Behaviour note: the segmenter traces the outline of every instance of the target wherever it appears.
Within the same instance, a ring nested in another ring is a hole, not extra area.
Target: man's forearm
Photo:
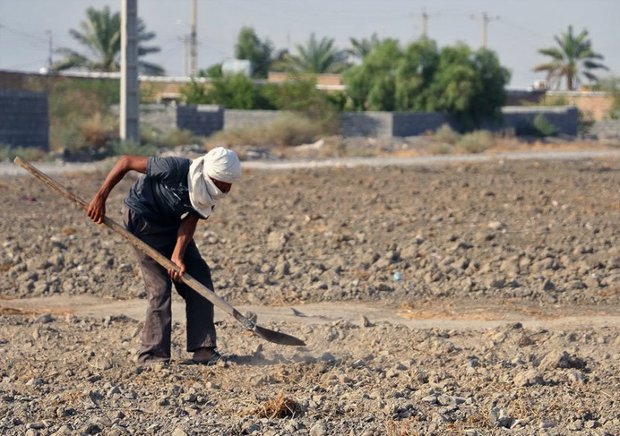
[[[106,178],[99,189],[96,195],[105,199],[109,196],[109,194],[116,185],[120,182],[127,172],[135,168],[135,162],[132,166],[132,157],[128,156],[122,156],[116,163],[112,169],[108,174]]]
[[[197,224],[198,218],[193,215],[188,215],[182,222],[178,230],[176,243],[173,252],[172,259],[182,260],[185,254],[185,250],[193,238]]]
[[[101,224],[105,217],[105,203],[111,191],[125,175],[128,171],[133,170],[145,173],[147,168],[148,158],[140,156],[122,156],[116,163],[109,173],[99,189],[92,199],[87,209],[87,213],[90,218],[97,223]]]

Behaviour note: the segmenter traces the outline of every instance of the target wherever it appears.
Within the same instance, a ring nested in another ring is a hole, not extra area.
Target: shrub
[[[216,104],[224,107],[228,109],[274,109],[261,93],[257,85],[249,78],[242,74],[230,74],[214,79],[209,86],[193,81],[182,87],[180,91],[184,101],[189,104]]]
[[[118,103],[120,99],[119,80],[113,80],[60,78],[54,81],[34,81],[30,83],[29,88],[35,91],[43,91],[48,93],[48,97],[50,121],[50,149],[55,151],[68,150],[74,152],[88,150],[93,144],[93,139],[97,147],[102,147],[103,137],[107,135],[109,140],[116,135],[110,127],[110,135],[106,132],[109,126],[109,106]]]
[[[206,102],[206,89],[205,85],[194,80],[191,80],[190,82],[180,87],[179,91],[181,95],[183,102],[190,104],[202,104]]]
[[[154,155],[159,150],[155,146],[147,144],[137,144],[132,141],[116,141],[111,144],[108,150],[107,154],[112,156],[125,155],[150,156]]]
[[[590,133],[591,130],[595,123],[595,121],[592,116],[579,110],[578,127],[578,133],[582,135],[586,135]]]
[[[545,95],[545,97],[541,100],[539,105],[546,106],[564,106],[568,105],[568,101],[566,97],[562,95]]]
[[[342,93],[331,95],[316,89],[316,81],[293,76],[283,83],[262,85],[256,84],[249,78],[241,74],[227,75],[214,79],[211,85],[204,85],[194,81],[189,83],[181,88],[181,93],[185,102],[189,104],[216,104],[229,109],[247,109],[278,110],[295,112],[314,122],[320,123],[323,131],[330,133],[336,133],[338,129],[338,111],[345,105],[346,97]]]
[[[492,134],[489,131],[480,130],[465,134],[464,134],[456,145],[456,150],[467,153],[480,153],[490,148],[494,145],[494,139]]]
[[[8,145],[4,145],[0,144],[0,161],[12,161],[18,156],[28,161],[35,161],[46,160],[50,157],[45,151],[39,148],[31,147],[12,147]]]
[[[434,155],[441,155],[450,154],[454,151],[454,146],[450,144],[441,142],[442,143],[435,143],[431,144],[429,148],[429,152]]]
[[[440,128],[435,131],[434,136],[435,139],[441,142],[453,145],[459,141],[460,137],[459,133],[454,130],[447,124],[443,124]]]
[[[84,142],[85,147],[92,150],[100,150],[105,148],[110,140],[118,137],[118,119],[109,115],[104,115],[100,112],[96,112],[91,116],[82,121],[80,125],[79,131]]]
[[[271,123],[259,126],[232,130],[226,130],[217,132],[208,138],[207,142],[211,144],[225,144],[228,146],[240,145],[271,146],[283,146],[298,145],[315,141],[321,136],[326,134],[321,123],[298,114],[287,112]]]
[[[558,130],[555,125],[548,121],[544,114],[537,114],[533,121],[533,125],[538,135],[543,137],[548,136],[552,136],[556,134]]]
[[[150,144],[162,148],[172,148],[180,145],[195,144],[200,142],[200,139],[189,130],[177,129],[164,132],[163,133],[154,128],[146,126],[141,126],[141,144]]]

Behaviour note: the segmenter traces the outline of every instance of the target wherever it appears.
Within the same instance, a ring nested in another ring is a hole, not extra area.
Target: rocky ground
[[[219,327],[221,349],[229,358],[225,364],[208,368],[181,364],[185,357],[183,328],[175,326],[173,364],[137,370],[133,359],[139,343],[140,321],[126,316],[91,316],[10,309],[0,302],[0,433],[5,434],[342,434],[560,434],[620,434],[620,327],[616,318],[603,326],[570,319],[545,327],[510,321],[493,328],[414,328],[395,322],[368,319],[313,322],[312,318],[266,324],[303,338],[309,346],[295,349],[274,346],[251,337],[227,319]],[[294,305],[316,302],[355,302],[400,308],[414,316],[472,302],[488,306],[525,304],[544,320],[551,309],[558,318],[586,307],[617,313],[620,302],[620,198],[620,162],[616,158],[579,161],[502,161],[403,168],[332,168],[283,171],[249,170],[208,222],[200,226],[196,239],[212,268],[217,292],[233,304]],[[2,208],[0,266],[4,279],[0,285],[2,299],[81,295],[126,299],[144,297],[130,249],[104,228],[90,224],[82,213],[30,177],[0,178]],[[104,173],[59,175],[58,179],[87,198],[94,193]],[[109,215],[117,219],[129,179],[116,188],[108,203]]]

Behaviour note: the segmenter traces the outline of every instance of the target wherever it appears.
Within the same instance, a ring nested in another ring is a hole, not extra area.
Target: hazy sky
[[[261,38],[269,38],[277,48],[295,49],[295,45],[304,43],[313,31],[319,37],[327,36],[334,38],[339,48],[348,48],[350,37],[361,38],[377,33],[381,38],[394,37],[405,43],[421,36],[423,9],[429,15],[428,34],[442,46],[462,41],[475,48],[482,44],[482,15],[485,11],[492,20],[488,26],[488,46],[499,54],[500,62],[512,71],[511,88],[525,88],[545,75],[531,72],[533,66],[544,61],[537,49],[554,45],[553,37],[573,25],[576,31],[589,30],[594,49],[605,57],[604,63],[611,69],[601,75],[620,74],[620,0],[381,0],[198,0],[198,67],[203,68],[233,56],[234,44],[240,28],[245,25],[253,27]],[[48,63],[48,35],[51,34],[54,47],[62,46],[80,49],[67,31],[71,28],[78,28],[88,6],[100,8],[107,4],[114,10],[120,10],[122,0],[0,0],[0,69],[37,71]],[[154,44],[160,46],[163,51],[145,58],[163,66],[169,75],[184,75],[186,66],[184,38],[190,31],[191,0],[138,0],[139,16],[145,21],[147,29],[157,34]]]

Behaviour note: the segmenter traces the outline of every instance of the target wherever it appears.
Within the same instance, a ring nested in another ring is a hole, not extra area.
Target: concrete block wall
[[[275,121],[281,116],[282,112],[274,110],[235,110],[232,109],[224,111],[223,129],[228,130],[233,130],[243,128],[249,128],[258,127],[262,125],[269,124]]]
[[[0,145],[9,145],[15,147],[37,147],[45,150],[49,150],[49,126],[48,103],[47,94],[27,91],[0,90]]]
[[[609,120],[602,120],[594,122],[588,133],[593,136],[599,139],[609,139],[620,140],[620,119],[611,119]]]
[[[140,123],[153,129],[163,132],[174,130],[177,128],[177,109],[173,106],[161,104],[152,104],[148,105],[140,105]]]
[[[421,135],[428,131],[434,131],[438,129],[444,124],[451,125],[450,117],[446,114],[435,112],[423,113],[401,112],[396,112],[392,114],[393,120],[392,136],[404,137]]]
[[[368,136],[373,137],[412,136],[421,135],[428,131],[434,131],[446,124],[457,127],[447,114],[439,113],[381,112],[347,112],[340,115],[341,135],[346,136]],[[176,128],[190,130],[199,135],[209,135],[217,131],[253,127],[271,123],[281,116],[281,111],[257,110],[226,110],[217,106],[202,106],[176,106]],[[559,133],[574,136],[578,134],[578,111],[574,106],[565,107],[506,107],[502,109],[503,121],[498,127],[490,125],[484,128],[501,129],[512,128],[518,134],[535,134],[534,119],[542,114],[548,122],[554,125]],[[163,106],[164,115],[155,115],[156,111],[152,109],[150,114],[144,111],[140,113],[144,123],[150,117],[155,120],[159,126],[171,127],[171,112],[175,109]]]
[[[366,112],[346,112],[341,114],[340,119],[341,135],[351,137],[360,136],[383,137],[388,137],[392,136],[393,126],[393,115],[388,112],[377,112],[370,111]]]
[[[198,135],[207,136],[224,128],[224,108],[214,105],[189,105],[185,106],[176,106],[176,128],[189,130]]]
[[[550,123],[554,125],[558,133],[572,136],[576,136],[578,132],[579,113],[577,108],[572,106],[546,107],[530,107],[509,106],[502,108],[503,123],[502,128],[512,128],[517,135],[531,134],[535,132],[534,122],[537,116],[542,115]]]

